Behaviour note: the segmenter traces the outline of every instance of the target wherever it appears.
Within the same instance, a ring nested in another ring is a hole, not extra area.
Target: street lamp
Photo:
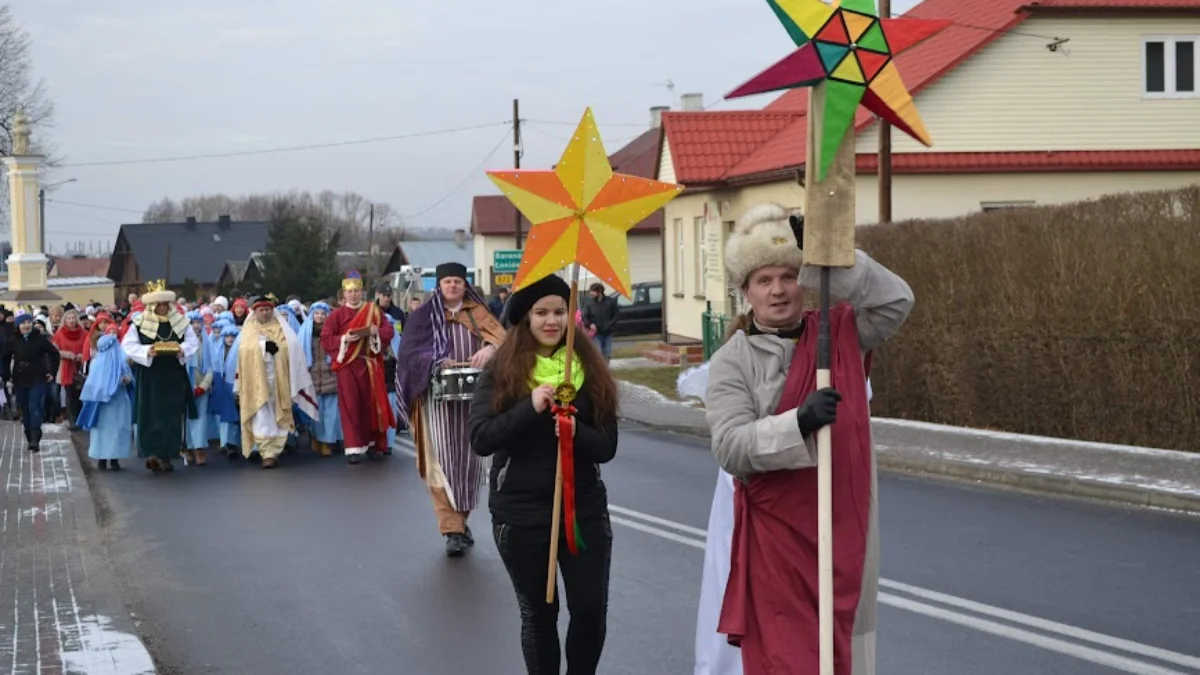
[[[42,186],[39,190],[39,225],[40,243],[43,255],[46,253],[45,228],[45,194],[47,189],[70,183],[77,182],[76,178],[69,179]]]

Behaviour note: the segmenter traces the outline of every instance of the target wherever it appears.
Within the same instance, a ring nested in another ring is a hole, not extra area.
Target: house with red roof
[[[895,57],[897,66],[934,141],[926,147],[892,130],[893,220],[954,217],[982,210],[1076,201],[1113,193],[1178,187],[1200,182],[1200,0],[925,0],[904,16],[953,21],[950,27]],[[726,283],[723,267],[724,241],[738,216],[754,204],[772,200],[799,211],[804,197],[808,90],[786,91],[760,110],[665,112],[657,178],[684,184],[688,190],[665,207],[664,253],[665,331],[675,342],[700,340],[705,307],[727,314],[737,311],[740,294]],[[860,108],[856,118],[857,216],[860,225],[875,223],[878,216],[878,124],[872,114]],[[786,54],[790,42],[781,34],[779,42],[763,46],[761,60],[764,68]]]
[[[475,269],[484,270],[484,282],[479,286],[492,294],[498,287],[511,285],[513,275],[493,271],[496,251],[511,251],[517,249],[518,213],[512,203],[503,195],[480,195],[473,198],[471,213],[470,233],[473,237]],[[631,279],[633,283],[662,281],[662,239],[663,213],[660,209],[629,231],[629,258]],[[608,157],[615,172],[652,179],[656,174],[662,138],[661,116],[666,108],[651,108],[651,127]],[[522,243],[530,228],[530,222],[521,215],[519,229]],[[586,288],[595,278],[581,278],[581,287]]]

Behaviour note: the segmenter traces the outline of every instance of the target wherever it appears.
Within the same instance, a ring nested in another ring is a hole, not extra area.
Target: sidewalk
[[[45,425],[40,453],[28,453],[20,422],[0,422],[0,479],[4,484],[3,513],[0,517],[0,672],[9,668],[14,675],[147,675],[156,672],[149,654],[133,630],[132,621],[118,597],[115,582],[106,562],[91,495],[68,432],[58,425]]]
[[[977,430],[903,420],[872,418],[872,429],[879,468],[895,472],[934,475],[1031,491],[1094,499],[1137,506],[1178,510],[1200,514],[1200,454],[1113,445]],[[620,381],[622,418],[651,428],[704,437],[709,436],[704,410],[675,402],[646,387]]]

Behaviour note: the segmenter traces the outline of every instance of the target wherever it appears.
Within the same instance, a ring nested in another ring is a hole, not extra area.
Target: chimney
[[[467,234],[465,229],[454,229],[454,243],[460,248],[465,248],[467,241]]]
[[[700,93],[688,93],[681,96],[682,108],[685,111],[699,111],[704,110],[702,94]]]
[[[218,228],[223,230],[227,230],[231,229],[231,219],[230,215],[220,215],[218,218]]]
[[[662,114],[665,112],[670,110],[670,106],[655,106],[650,108],[650,128],[659,128],[662,124]]]
[[[185,228],[187,230],[196,230],[197,221],[196,217],[192,216],[188,216],[186,219]]]

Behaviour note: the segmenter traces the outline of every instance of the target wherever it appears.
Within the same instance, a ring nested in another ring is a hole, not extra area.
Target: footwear
[[[472,547],[476,544],[470,528],[468,525],[464,525],[464,532],[462,535],[468,547]]]
[[[347,456],[347,460],[349,464],[356,465],[360,463],[360,454],[351,454]]]
[[[332,453],[330,445],[327,443],[318,443],[318,450],[319,454],[323,457],[329,457]]]
[[[109,469],[112,471],[118,471],[122,468],[119,464],[118,460],[114,459],[109,461]]]
[[[239,459],[240,455],[240,450],[232,445],[223,446],[223,450],[226,454],[226,458],[231,461]]]
[[[185,462],[186,465],[191,465],[195,464],[196,459],[193,451],[189,450],[185,450],[180,453]]]
[[[268,469],[277,468],[276,459],[271,457],[264,457],[262,460],[262,469]]]
[[[173,464],[171,460],[160,460],[160,465],[164,472],[173,472],[174,468]]]
[[[165,469],[162,461],[155,457],[151,457],[146,460],[145,465],[147,469],[148,469],[157,475],[164,473]]]
[[[446,535],[446,553],[447,557],[462,557],[468,547],[463,534],[459,533],[451,533]]]
[[[194,451],[194,457],[196,466],[202,466],[206,465],[206,451],[203,449],[199,449]]]
[[[102,471],[107,471],[109,467],[108,460],[102,459],[98,461],[98,469]]]

